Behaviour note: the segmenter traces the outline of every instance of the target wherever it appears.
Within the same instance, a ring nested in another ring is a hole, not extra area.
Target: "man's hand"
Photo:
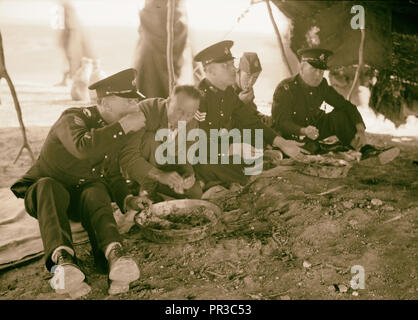
[[[196,181],[195,176],[194,174],[193,174],[189,176],[185,178],[184,177],[183,184],[183,188],[186,190],[190,189],[191,188],[192,188]]]
[[[362,146],[363,146],[367,143],[365,133],[365,128],[363,124],[359,124],[356,126],[357,130],[357,131],[354,137],[351,142],[351,146],[356,150],[360,150]]]
[[[319,132],[317,128],[313,126],[307,126],[309,127],[301,128],[301,131],[300,129],[301,134],[306,136],[310,139],[312,140],[316,140],[319,136]]]
[[[125,209],[126,211],[133,210],[138,211],[143,210],[146,206],[150,207],[152,205],[152,201],[145,196],[133,196],[131,195],[126,198],[125,203]]]
[[[252,87],[248,89],[239,93],[239,99],[246,104],[247,104],[253,101],[255,97],[254,94],[253,88]]]
[[[182,194],[184,193],[183,179],[177,172],[173,171],[171,172],[161,172],[158,178],[159,182],[168,186],[172,189],[177,193]]]
[[[261,149],[257,149],[250,144],[246,143],[231,143],[229,147],[229,155],[232,156],[237,155],[239,156],[243,159],[250,158],[263,155],[262,154],[262,150]]]
[[[279,136],[277,136],[274,140],[272,145],[279,148],[287,155],[291,158],[295,158],[295,159],[299,158],[303,156],[303,154],[309,154],[309,151],[306,150],[300,147],[304,145],[305,144],[292,140],[287,140]]]
[[[123,117],[119,120],[119,122],[125,134],[127,134],[132,131],[133,132],[138,131],[146,126],[145,125],[146,120],[144,115],[142,111],[137,111],[139,112],[134,112],[127,115]]]

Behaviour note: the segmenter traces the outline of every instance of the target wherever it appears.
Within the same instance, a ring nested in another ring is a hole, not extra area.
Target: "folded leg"
[[[70,195],[67,189],[59,182],[49,177],[45,177],[40,179],[29,188],[25,196],[25,207],[28,213],[38,220],[45,253],[45,260],[47,269],[50,270],[54,264],[50,258],[55,249],[62,246],[73,249],[71,230],[69,220],[67,213],[70,201]]]

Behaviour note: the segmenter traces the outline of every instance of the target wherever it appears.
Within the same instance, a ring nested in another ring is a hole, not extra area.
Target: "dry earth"
[[[307,176],[293,170],[280,171],[272,177],[259,177],[240,192],[231,192],[214,201],[224,210],[215,234],[199,242],[179,245],[163,245],[147,242],[135,226],[126,236],[126,245],[140,266],[141,276],[129,293],[113,297],[107,294],[107,277],[95,269],[89,244],[79,245],[76,249],[93,291],[83,299],[292,299],[414,299],[418,298],[417,247],[418,202],[416,197],[418,186],[417,180],[418,139],[400,143],[390,142],[390,136],[369,136],[377,145],[394,144],[401,148],[401,154],[394,162],[383,166],[354,165],[346,179],[326,179]],[[45,271],[42,259],[2,272],[0,276],[0,299],[60,299],[69,297],[55,295],[46,280],[52,276]],[[21,139],[17,128],[0,129],[3,138],[0,147],[2,158],[0,168],[2,187],[7,186],[31,164],[27,153],[15,164],[11,164],[18,151]],[[355,265],[363,266],[366,275],[365,288],[354,293],[350,287],[351,269]],[[29,128],[29,136],[34,149],[37,153],[49,128]],[[326,196],[318,194],[337,187],[342,187]]]
[[[346,179],[324,179],[307,176],[292,170],[281,172],[273,177],[260,177],[240,194],[231,192],[217,202],[224,211],[217,233],[199,242],[182,245],[160,245],[146,241],[135,226],[126,237],[126,244],[140,266],[141,276],[129,293],[111,297],[107,294],[107,277],[95,269],[88,244],[77,246],[77,253],[87,271],[88,282],[92,287],[91,293],[83,299],[268,299],[418,299],[417,249],[418,195],[418,138],[393,141],[391,136],[370,135],[371,141],[378,145],[397,145],[401,150],[400,157],[386,166],[354,166]],[[51,87],[61,79],[62,60],[54,39],[54,33],[47,27],[1,25],[6,51],[6,63],[17,88],[32,149],[38,154],[49,127],[63,109],[77,104],[69,100],[69,89]],[[13,164],[21,144],[20,128],[10,128],[16,125],[16,117],[7,88],[3,80],[0,87],[0,136],[0,187],[7,187],[29,167],[30,159],[26,150],[17,162]],[[0,273],[0,299],[61,299],[65,297],[54,294],[47,281],[51,276],[44,268],[44,262],[40,259]],[[135,29],[104,27],[90,30],[106,71],[110,74],[130,65],[137,34]],[[266,55],[262,61],[277,61],[277,45],[274,39],[261,39],[253,43],[243,36],[235,42],[243,44],[247,43]],[[256,91],[257,96],[270,97],[277,82],[278,70],[265,68]],[[354,295],[349,283],[353,275],[350,271],[353,265],[363,265],[366,276],[365,288]],[[337,191],[322,196],[318,194],[341,186]],[[118,47],[117,59],[113,52]]]

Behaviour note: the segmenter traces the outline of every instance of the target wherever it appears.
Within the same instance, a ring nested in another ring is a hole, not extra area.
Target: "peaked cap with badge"
[[[145,96],[137,90],[136,85],[136,70],[132,68],[124,70],[110,76],[94,83],[88,87],[91,90],[96,90],[97,95],[98,99],[107,96],[115,95],[124,98],[134,98],[145,99]]]
[[[325,70],[329,69],[328,68],[328,64],[327,66],[328,58],[334,53],[331,51],[326,49],[318,48],[307,48],[303,49],[299,49],[297,52],[298,56],[302,57],[301,58],[301,61],[307,61],[309,64],[318,69]]]
[[[234,43],[233,41],[229,40],[225,40],[214,44],[206,48],[201,51],[194,57],[194,61],[201,62],[204,66],[213,63],[220,63],[235,59],[232,55],[230,50]]]

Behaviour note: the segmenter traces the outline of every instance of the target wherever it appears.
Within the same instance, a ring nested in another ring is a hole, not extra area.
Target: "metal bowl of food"
[[[328,157],[320,155],[313,155],[311,156],[305,156],[300,161],[299,159],[297,165],[298,171],[304,174],[318,177],[332,179],[343,178],[347,176],[348,172],[352,166],[348,161],[341,159],[337,159],[332,157]]]
[[[166,201],[154,204],[136,215],[135,220],[136,225],[140,228],[141,232],[146,239],[153,242],[162,243],[185,243],[198,241],[213,233],[215,227],[218,221],[218,217],[222,212],[220,208],[211,202],[201,200],[183,199],[181,200],[174,200]]]

